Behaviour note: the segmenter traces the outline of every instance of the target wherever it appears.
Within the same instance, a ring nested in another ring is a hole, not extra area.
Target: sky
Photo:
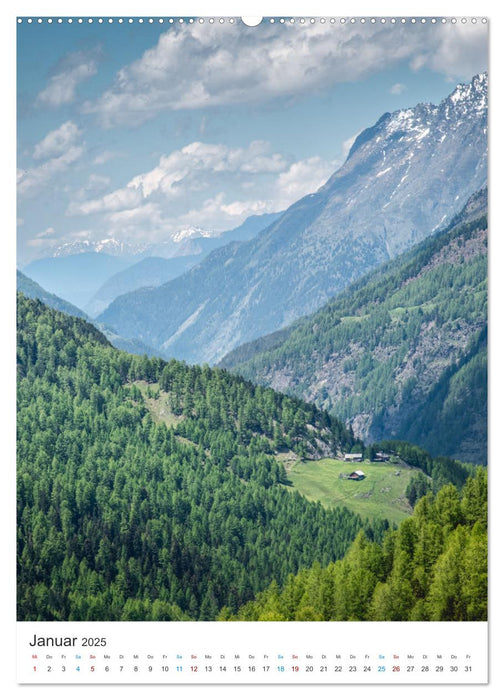
[[[299,198],[318,189],[343,162],[357,134],[384,114],[422,102],[439,103],[458,84],[487,69],[487,25],[482,23],[400,22],[326,22],[264,20],[258,27],[246,27],[239,18],[200,22],[198,18],[162,22],[125,18],[123,22],[71,22],[19,22],[17,44],[17,237],[18,265],[52,254],[60,244],[109,238],[138,243],[162,241],[192,226],[213,234],[236,227],[252,214],[281,211]]]

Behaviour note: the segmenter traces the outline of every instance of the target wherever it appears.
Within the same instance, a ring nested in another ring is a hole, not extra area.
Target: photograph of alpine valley
[[[17,619],[21,621],[479,621],[487,619],[487,25],[486,20],[269,18],[250,28],[239,18],[127,18],[18,20],[17,423]]]

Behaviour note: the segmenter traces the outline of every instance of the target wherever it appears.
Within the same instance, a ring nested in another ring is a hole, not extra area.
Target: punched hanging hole
[[[242,22],[246,25],[250,27],[254,27],[259,25],[262,22],[263,18],[261,17],[241,17]]]

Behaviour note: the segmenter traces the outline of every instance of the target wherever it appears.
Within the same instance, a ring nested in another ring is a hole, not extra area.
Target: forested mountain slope
[[[486,186],[487,177],[487,74],[479,74],[468,84],[459,86],[438,105],[426,104],[385,114],[376,124],[358,136],[345,162],[318,191],[296,202],[277,220],[251,241],[223,246],[182,276],[154,290],[140,290],[118,297],[99,318],[125,337],[136,337],[172,356],[192,362],[216,362],[238,345],[272,332],[321,307],[326,301],[370,270],[401,253],[446,225],[472,193]]]
[[[283,488],[285,470],[274,454],[276,443],[307,455],[340,454],[354,445],[351,433],[337,420],[312,405],[251,384],[222,370],[132,355],[114,349],[95,327],[81,319],[68,316],[18,294],[18,465],[17,469],[18,545],[18,620],[127,620],[214,619],[224,605],[234,611],[273,581],[284,582],[288,575],[319,560],[324,566],[341,557],[362,527],[380,541],[387,523],[366,523],[346,509],[327,509]]]
[[[17,270],[17,274],[16,289],[30,299],[38,299],[51,308],[90,321],[86,313],[65,300],[54,294],[48,292],[36,282]],[[157,354],[154,350],[137,339],[123,338],[102,324],[95,324],[99,329],[116,348],[135,354],[146,354],[150,356]]]
[[[88,319],[87,314],[83,311],[69,302],[47,291],[36,282],[28,277],[19,270],[16,270],[16,287],[17,291],[22,293],[29,298],[38,299],[48,306],[52,308],[77,317]]]
[[[356,435],[368,442],[394,437],[420,444],[435,455],[444,454],[475,463],[486,463],[487,432],[487,223],[486,218],[487,192],[483,190],[472,197],[462,211],[447,228],[348,288],[316,313],[297,322],[288,328],[238,348],[223,359],[220,364],[255,382],[304,398],[350,422]]]
[[[318,563],[294,576],[290,575],[283,587],[274,582],[252,602],[247,603],[235,617],[225,608],[221,613],[221,619],[257,620],[397,620],[475,621],[487,619],[487,473],[481,469],[466,484],[460,494],[452,485],[444,486],[434,499],[430,494],[419,501],[412,516],[403,522],[397,530],[387,532],[382,545],[370,541],[360,532],[344,559],[322,567]]]

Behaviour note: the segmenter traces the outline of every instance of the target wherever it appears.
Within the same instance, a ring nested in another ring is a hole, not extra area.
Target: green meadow
[[[326,507],[345,506],[365,518],[386,518],[390,521],[398,523],[411,514],[412,510],[405,496],[405,490],[414,472],[419,471],[403,464],[373,463],[367,461],[353,464],[339,460],[329,458],[316,461],[298,461],[288,469],[288,477],[291,483],[287,488],[299,491],[310,500],[319,501]],[[362,470],[366,476],[362,481],[355,481],[339,478],[340,473],[349,474],[355,470]]]

